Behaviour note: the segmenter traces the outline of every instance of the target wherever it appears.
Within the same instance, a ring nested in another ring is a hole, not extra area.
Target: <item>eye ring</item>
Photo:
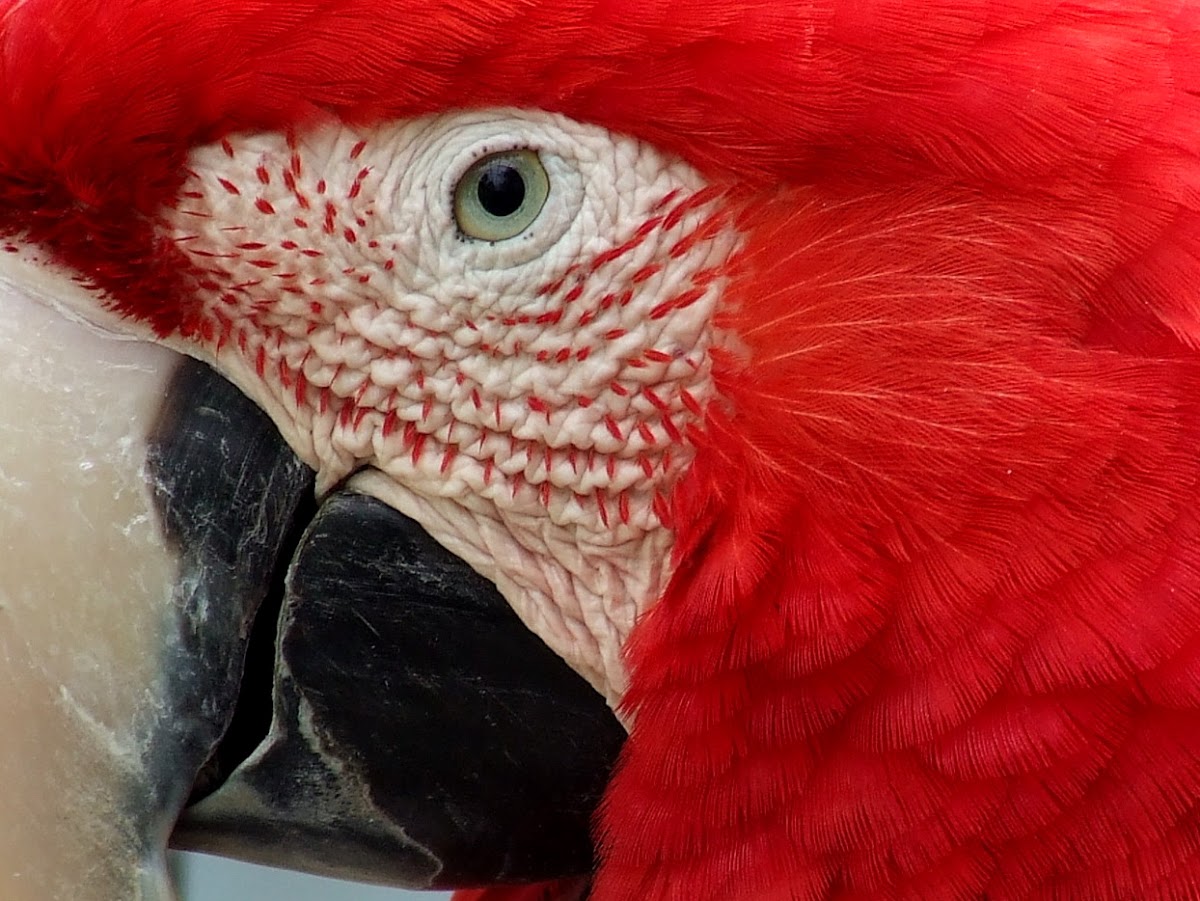
[[[454,189],[454,216],[460,232],[468,238],[494,243],[515,237],[528,229],[539,216],[550,193],[550,180],[536,151],[525,148],[490,154],[478,159],[460,178]]]

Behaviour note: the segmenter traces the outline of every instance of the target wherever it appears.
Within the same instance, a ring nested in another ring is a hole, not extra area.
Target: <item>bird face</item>
[[[316,485],[288,476],[289,492],[317,495],[321,509],[268,516],[278,575],[211,595],[228,616],[216,662],[240,658],[246,612],[275,596],[277,635],[267,635],[270,717],[222,788],[189,809],[190,822],[254,821],[275,848],[329,849],[373,878],[403,853],[409,884],[477,884],[588,873],[591,851],[544,866],[563,821],[584,833],[601,790],[596,899],[1070,894],[1092,898],[1172,894],[1171,878],[1195,881],[1197,747],[1200,431],[1198,156],[1200,13],[1173,5],[882,3],[470,3],[442,0],[20,0],[0,6],[0,220],[2,277],[93,326],[157,342],[208,363],[242,391],[236,420],[182,392],[218,452],[208,471],[183,461],[176,474],[251,470],[222,449],[262,410]],[[223,504],[200,476],[159,494],[206,504],[177,544],[204,552],[195,577],[242,565],[260,517],[225,528]],[[611,746],[607,703],[619,702],[630,731],[616,772],[587,751]],[[600,782],[549,797],[574,762]],[[576,677],[600,710],[561,701]],[[537,734],[565,722],[550,754]]]
[[[305,134],[236,136],[193,151],[177,200],[162,212],[161,231],[190,261],[180,349],[209,359],[268,411],[298,455],[316,469],[321,492],[365,469],[367,490],[423,523],[437,539],[495,582],[529,626],[615,704],[625,683],[620,649],[636,617],[659,594],[667,573],[671,487],[691,457],[687,433],[712,395],[710,322],[735,242],[718,197],[691,168],[643,143],[552,115],[493,110],[425,118],[367,129],[330,126]]]
[[[153,768],[155,810],[135,811],[122,827],[135,845],[99,833],[89,852],[138,869],[149,899],[163,893],[155,850],[206,753],[205,784],[178,835],[185,845],[346,875],[425,885],[491,876],[487,836],[445,837],[388,808],[388,792],[410,793],[412,776],[395,740],[372,737],[366,753],[393,758],[389,772],[333,791],[346,732],[325,717],[324,699],[371,695],[393,667],[412,669],[411,648],[372,619],[371,603],[343,571],[328,596],[359,614],[379,652],[383,676],[358,654],[367,684],[334,689],[329,668],[309,677],[310,661],[337,658],[328,619],[319,646],[307,646],[306,559],[343,522],[342,556],[410,540],[405,530],[381,532],[370,516],[344,514],[344,492],[378,498],[492,583],[529,629],[615,707],[628,681],[623,648],[635,620],[658,597],[670,574],[671,493],[692,458],[692,434],[714,394],[711,351],[721,341],[711,324],[738,245],[723,195],[683,162],[642,142],[551,114],[495,108],[360,127],[328,122],[301,131],[236,134],[191,150],[175,195],[153,215],[153,241],[177,262],[176,328],[166,331],[17,235],[0,262],[5,283],[76,321],[103,348],[117,338],[139,338],[201,359],[242,389],[314,475],[316,496],[333,499],[294,552],[289,599],[279,617],[272,725],[238,752],[224,750],[247,739],[228,721],[238,676],[213,660],[241,661],[259,593],[205,591],[199,603],[179,586],[205,581],[213,560],[180,565],[164,550],[164,574],[138,608],[160,634],[204,628],[212,654],[186,663],[189,649],[139,642],[109,669],[127,670],[129,685],[161,684],[160,717],[128,740],[156,746],[155,767],[126,773],[118,795],[142,793]],[[594,790],[615,750],[613,734],[593,711],[562,722],[563,739],[584,778],[553,792],[536,781],[514,789],[521,805],[555,805],[585,836]],[[565,854],[580,868],[578,834],[521,862],[497,864],[496,873],[560,875]],[[207,394],[199,406],[219,446],[262,431]],[[404,689],[395,689],[400,727],[437,758],[462,736],[429,738]],[[405,562],[469,595],[464,576],[418,541]],[[361,846],[379,842],[374,823],[391,815],[414,839],[365,863]],[[328,826],[323,856],[285,848],[280,829],[310,830]],[[185,728],[173,726],[171,742],[154,737],[176,709],[191,728],[200,703],[209,714],[184,754]],[[557,717],[583,701],[542,663]],[[265,507],[250,518],[278,553],[290,520],[274,520]],[[475,786],[454,788],[442,780],[430,795],[469,810]],[[460,623],[439,624],[435,642],[471,654]],[[276,486],[293,504],[306,485],[285,465]],[[178,690],[177,667],[199,675],[213,697]],[[72,453],[75,432],[47,427],[45,444]],[[289,740],[305,733],[317,762],[299,766]],[[372,556],[362,566],[373,585],[398,564]],[[103,612],[118,632],[130,622],[116,593]],[[313,797],[338,797],[336,823],[295,784],[311,784]],[[211,555],[241,564],[235,528],[220,527],[234,538]],[[151,384],[178,405],[167,361]],[[155,430],[153,410],[127,442],[140,449]],[[181,498],[189,492],[154,476],[151,495]],[[364,592],[388,605],[405,598],[404,585]],[[254,469],[234,452],[219,453],[221,470]],[[209,547],[186,529],[159,544]],[[144,461],[113,478],[136,485],[147,479]],[[81,381],[105,381],[105,353],[86,351],[100,362]],[[360,818],[346,812],[363,793],[376,795]],[[288,804],[278,810],[277,777],[293,787]],[[174,521],[138,492],[149,519]],[[544,718],[532,717],[525,743],[548,728]],[[201,521],[225,503],[214,486]],[[373,706],[357,722],[384,722],[388,716]],[[99,892],[122,893],[119,872]],[[503,672],[486,689],[504,699]],[[544,779],[548,766],[536,755],[530,765]],[[139,543],[125,554],[140,562],[147,554]],[[44,567],[30,566],[29,580],[44,580]],[[69,597],[55,601],[60,612],[75,609]]]

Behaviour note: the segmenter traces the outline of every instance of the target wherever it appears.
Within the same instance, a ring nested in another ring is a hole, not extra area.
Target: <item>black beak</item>
[[[625,734],[603,699],[521,623],[492,585],[431,539],[418,524],[372,498],[342,489],[315,503],[311,473],[282,442],[267,417],[208,367],[189,361],[177,370],[151,443],[151,467],[162,522],[180,557],[178,637],[163,661],[180,713],[156,758],[163,782],[195,777],[192,794],[171,838],[172,845],[296,869],[412,888],[438,888],[551,879],[587,873],[592,866],[590,820]]]

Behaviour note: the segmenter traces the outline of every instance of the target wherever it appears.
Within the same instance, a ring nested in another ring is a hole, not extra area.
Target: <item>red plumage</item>
[[[1200,330],[1200,8],[1162,0],[1133,3],[968,0],[573,2],[7,0],[0,13],[0,230],[38,240],[163,333],[191,327],[177,254],[153,240],[153,213],[173,196],[186,148],[236,129],[293,129],[329,116],[365,121],[475,104],[541,107],[636,135],[682,155],[735,193],[745,241],[719,322],[738,339],[715,363],[720,399],[693,438],[698,456],[674,494],[677,574],[630,641],[632,733],[601,813],[595,899],[1193,898],[1200,890]]]

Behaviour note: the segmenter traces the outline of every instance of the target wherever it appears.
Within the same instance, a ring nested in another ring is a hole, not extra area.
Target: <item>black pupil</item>
[[[524,179],[518,170],[509,162],[498,161],[486,167],[480,177],[477,188],[478,199],[483,209],[492,216],[499,218],[510,216],[518,210],[524,202],[526,190]]]

